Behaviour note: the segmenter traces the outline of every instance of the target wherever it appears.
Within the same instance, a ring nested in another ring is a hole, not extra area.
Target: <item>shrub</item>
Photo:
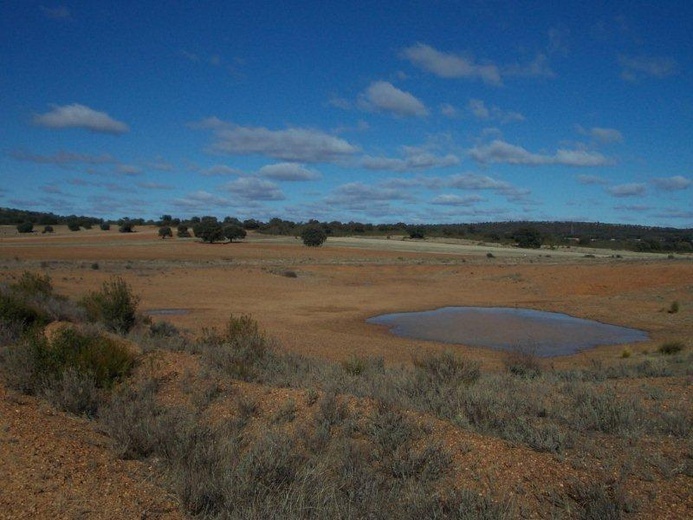
[[[110,331],[122,334],[126,333],[134,326],[137,317],[136,310],[140,299],[133,294],[127,282],[120,277],[116,276],[104,282],[100,291],[89,294],[82,300],[89,320],[102,322]]]
[[[16,228],[19,233],[32,233],[33,231],[33,223],[29,222],[24,222],[17,225]]]
[[[513,238],[517,243],[518,247],[523,248],[540,248],[543,242],[542,234],[536,229],[527,227],[516,230],[513,234]]]
[[[104,231],[109,231],[110,229],[110,224],[108,223],[101,223],[100,225],[100,229]]]
[[[242,227],[237,225],[228,225],[223,228],[223,234],[231,243],[235,239],[241,239],[245,238],[247,234],[246,230]]]
[[[491,259],[495,258],[495,255],[493,253],[489,252],[486,255],[487,258]]]
[[[196,238],[201,238],[203,242],[210,243],[219,242],[224,240],[224,231],[222,225],[215,220],[205,219],[193,226],[193,232]]]
[[[182,238],[188,238],[191,236],[187,226],[185,225],[178,225],[177,230],[177,237]]]
[[[673,314],[678,313],[680,308],[679,302],[677,301],[673,301],[667,311],[668,313]]]
[[[46,225],[43,230],[42,233],[53,233],[54,231],[54,230],[53,226],[50,225]]]
[[[134,232],[134,225],[130,222],[124,221],[119,227],[119,232],[124,233],[129,233]]]
[[[167,237],[173,238],[173,234],[171,228],[168,226],[163,226],[158,229],[158,234],[163,240]]]
[[[408,231],[410,240],[411,239],[424,239],[425,237],[425,232],[424,228],[420,227],[411,227]]]
[[[322,245],[327,239],[327,235],[325,231],[321,226],[317,225],[309,225],[304,228],[301,233],[301,238],[304,245],[311,247],[318,247]]]
[[[686,347],[682,341],[671,341],[663,344],[658,348],[659,352],[666,355],[670,355],[678,353],[682,351]]]
[[[45,298],[51,296],[53,292],[52,282],[50,277],[48,274],[42,275],[30,272],[31,271],[24,271],[16,283],[15,283],[10,287],[13,291],[27,297],[36,297]]]
[[[525,378],[536,378],[542,374],[542,366],[538,356],[530,349],[518,348],[507,353],[504,357],[504,364],[507,370],[512,374]]]
[[[73,232],[80,231],[81,227],[80,228],[80,223],[75,221],[69,221],[67,225],[68,229]]]

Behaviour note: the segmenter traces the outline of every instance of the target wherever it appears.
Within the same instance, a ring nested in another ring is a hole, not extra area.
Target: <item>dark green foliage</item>
[[[540,248],[543,242],[542,234],[537,229],[529,227],[517,229],[513,234],[513,238],[517,243],[518,247],[525,248]]]
[[[17,225],[16,228],[19,233],[32,233],[33,231],[33,223],[31,222],[24,222],[22,223]]]
[[[117,380],[128,374],[134,364],[135,356],[123,345],[97,333],[81,332],[71,327],[65,327],[55,332],[49,340],[39,331],[29,335],[18,344],[8,348],[5,356],[6,380],[9,386],[25,393],[40,395],[65,387],[66,382],[73,385],[90,387],[84,382],[92,381],[95,388],[108,388]],[[70,381],[63,381],[66,376]]]
[[[304,228],[301,233],[301,238],[305,246],[318,247],[322,245],[327,239],[327,235],[323,228],[319,225],[309,225]]]
[[[128,221],[123,221],[120,225],[118,230],[122,233],[129,233],[134,232],[134,225],[132,222]]]
[[[177,226],[177,237],[182,238],[188,238],[191,236],[189,231],[188,230],[188,226],[182,224]]]
[[[53,233],[54,231],[54,230],[53,226],[50,225],[46,225],[43,230],[42,233]]]
[[[673,301],[667,311],[669,314],[673,314],[678,313],[680,309],[680,305],[678,301]]]
[[[229,225],[223,227],[223,233],[224,237],[228,239],[231,243],[235,239],[241,239],[245,238],[247,234],[246,230],[242,227],[238,225],[233,224]]]
[[[215,220],[205,219],[193,226],[193,232],[196,238],[201,238],[203,242],[209,243],[220,242],[225,239],[223,225]]]
[[[172,238],[173,234],[171,228],[168,226],[161,226],[158,231],[158,235],[163,239],[168,238],[166,237]]]
[[[103,323],[110,331],[122,334],[126,333],[134,326],[137,317],[136,310],[140,299],[133,294],[129,286],[125,280],[116,276],[104,282],[100,291],[91,293],[84,298],[82,303],[86,310],[89,319]]]
[[[676,354],[684,350],[685,346],[682,341],[671,341],[663,344],[658,348],[659,352],[663,354],[668,355]]]
[[[418,227],[410,227],[408,231],[410,239],[424,239],[425,237],[425,231],[423,227],[422,227],[416,226]]]
[[[67,225],[68,229],[73,232],[80,231],[81,227],[79,222],[75,221],[69,221]]]
[[[100,225],[100,229],[104,231],[109,231],[110,229],[110,224],[108,223],[101,223]]]

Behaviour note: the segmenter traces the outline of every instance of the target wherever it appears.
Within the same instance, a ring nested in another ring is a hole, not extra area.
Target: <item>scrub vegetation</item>
[[[93,419],[95,427],[108,434],[119,457],[146,460],[161,467],[162,484],[175,492],[187,514],[207,518],[514,518],[535,515],[558,518],[626,518],[643,510],[647,495],[687,485],[693,475],[693,453],[689,450],[693,419],[687,395],[693,358],[683,341],[667,343],[657,352],[616,358],[612,364],[597,362],[588,367],[560,370],[526,352],[508,353],[503,370],[483,370],[475,360],[449,352],[421,355],[405,365],[386,365],[382,359],[356,356],[338,364],[287,352],[250,315],[232,315],[224,325],[193,336],[164,321],[153,323],[137,313],[138,299],[123,278],[111,278],[77,304],[54,294],[49,276],[27,272],[0,291],[1,369],[5,385],[19,392],[43,397],[60,409]],[[509,482],[472,461],[483,449],[488,456],[499,450],[521,459],[528,468],[540,463],[558,480],[531,484],[521,480]],[[174,381],[157,373],[157,363],[174,354],[196,366]]]

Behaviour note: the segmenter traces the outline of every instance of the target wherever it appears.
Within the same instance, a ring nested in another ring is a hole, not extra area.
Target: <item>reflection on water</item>
[[[583,349],[597,346],[630,343],[649,340],[648,335],[643,331],[577,318],[564,314],[517,308],[447,307],[429,311],[388,314],[367,319],[368,323],[388,326],[395,335],[418,339],[508,350],[523,349],[543,357],[573,354]]]
[[[144,312],[150,315],[159,315],[163,316],[172,315],[182,315],[189,314],[190,310],[186,309],[166,308],[168,309],[151,309]]]

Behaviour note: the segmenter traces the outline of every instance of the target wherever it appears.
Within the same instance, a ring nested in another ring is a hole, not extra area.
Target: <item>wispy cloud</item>
[[[652,179],[652,183],[659,189],[667,191],[671,191],[682,190],[686,189],[693,184],[691,180],[685,177],[679,175],[665,178],[656,178]]]
[[[397,88],[389,82],[383,81],[377,81],[370,84],[368,88],[359,96],[359,105],[364,109],[390,113],[399,116],[426,116],[428,111],[424,104],[413,95]]]
[[[185,197],[176,199],[172,202],[173,205],[184,210],[191,211],[207,211],[213,207],[219,207],[224,208],[229,206],[230,202],[228,199],[214,195],[204,190],[200,190],[189,194]]]
[[[435,155],[426,150],[416,147],[402,147],[404,158],[398,158],[366,156],[362,159],[362,166],[370,170],[398,171],[399,172],[423,170],[435,168],[453,166],[460,163],[460,159],[456,156],[452,154],[447,154],[443,156]]]
[[[586,175],[577,175],[577,179],[580,184],[587,185],[602,185],[607,184],[607,180],[602,177],[594,175]]]
[[[46,113],[34,115],[33,119],[33,123],[39,126],[61,129],[66,128],[82,128],[96,133],[121,134],[128,132],[130,128],[125,123],[116,120],[104,112],[97,111],[89,107],[79,104],[60,106],[52,104],[52,110]]]
[[[317,171],[306,168],[303,164],[297,163],[278,163],[264,166],[256,173],[260,176],[278,181],[289,181],[289,182],[318,180],[323,176]]]
[[[594,142],[600,144],[610,144],[623,142],[624,139],[622,134],[618,129],[599,127],[594,127],[587,129],[577,124],[577,131],[581,134],[591,137]]]
[[[469,150],[469,155],[475,160],[481,163],[500,163],[535,166],[542,165],[560,165],[586,167],[602,166],[612,163],[609,159],[597,152],[576,149],[576,150],[559,149],[552,155],[531,153],[523,147],[511,144],[501,140],[494,140],[489,144],[477,146]]]
[[[621,76],[624,80],[631,81],[636,81],[645,77],[649,77],[662,78],[674,75],[678,72],[678,67],[676,62],[673,58],[657,56],[639,56],[633,57],[631,56],[619,55],[618,60],[621,67]]]
[[[524,116],[518,112],[512,111],[505,111],[495,106],[487,107],[483,100],[475,99],[470,99],[468,105],[468,109],[475,118],[482,120],[491,120],[498,121],[502,123],[518,122],[526,120]]]
[[[646,188],[645,184],[639,183],[627,183],[624,184],[613,186],[606,189],[607,192],[614,197],[620,198],[641,196],[645,194]]]
[[[406,48],[402,51],[402,56],[408,60],[414,65],[422,69],[444,78],[456,78],[479,79],[488,84],[495,85],[502,85],[501,75],[498,67],[493,64],[477,64],[473,58],[465,57],[457,54],[441,52],[430,46],[422,43],[418,43],[410,47]]]
[[[115,158],[109,154],[92,155],[88,154],[77,153],[66,151],[60,151],[50,155],[45,155],[35,154],[20,150],[11,151],[9,156],[16,160],[31,162],[42,164],[52,164],[60,166],[65,166],[73,164],[87,164],[92,165],[114,163],[118,162]]]
[[[172,190],[173,186],[161,183],[151,182],[138,182],[137,186],[144,189],[155,190]]]
[[[474,173],[456,174],[445,180],[445,185],[450,188],[469,190],[490,190],[498,192],[510,201],[525,201],[531,192],[527,189],[519,188],[505,181],[498,180],[491,177]]]
[[[199,169],[198,171],[201,175],[208,176],[214,176],[237,175],[243,175],[244,172],[238,169],[230,167],[226,165],[221,164],[217,164],[207,168]]]
[[[223,189],[244,199],[251,200],[260,200],[264,201],[283,200],[286,198],[279,187],[275,183],[254,177],[243,177],[223,185]]]
[[[438,196],[431,201],[431,204],[447,206],[471,206],[486,199],[477,195],[470,195],[462,197],[454,194],[443,194]]]
[[[349,156],[357,152],[358,148],[342,138],[335,137],[318,130],[302,128],[291,128],[284,130],[271,130],[264,127],[246,127],[225,122],[213,117],[189,125],[193,128],[213,130],[214,140],[210,148],[214,152],[236,155],[247,155],[258,154],[286,161],[299,162],[333,162]]]

